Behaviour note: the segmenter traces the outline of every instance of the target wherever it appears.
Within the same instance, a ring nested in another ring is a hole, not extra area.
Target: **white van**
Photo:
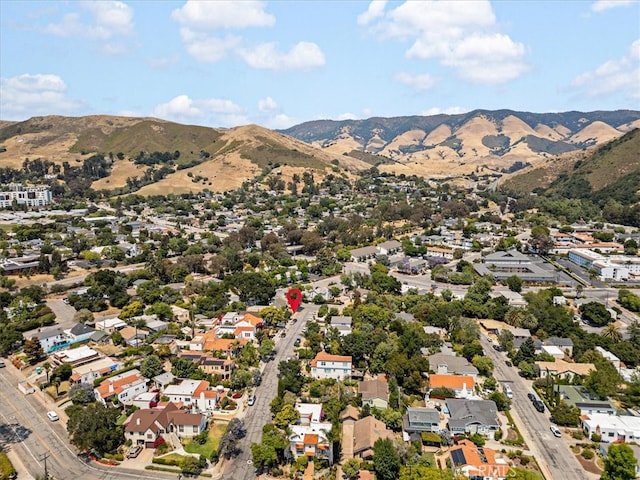
[[[54,422],[59,420],[59,418],[56,412],[52,411],[48,411],[47,413],[47,417],[51,420],[50,421]]]

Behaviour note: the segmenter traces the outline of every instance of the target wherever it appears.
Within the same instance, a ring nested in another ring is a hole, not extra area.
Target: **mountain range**
[[[70,117],[52,116],[36,117],[20,122],[0,122],[0,167],[21,168],[25,160],[43,159],[61,165],[80,166],[94,154],[107,155],[110,159],[106,174],[92,180],[92,188],[113,190],[131,184],[131,179],[147,178],[135,188],[139,194],[178,193],[203,190],[222,191],[238,188],[244,181],[276,174],[285,181],[311,168],[319,177],[331,172],[352,176],[375,165],[380,171],[430,177],[446,177],[487,171],[508,173],[530,166],[536,167],[557,158],[573,157],[640,127],[640,112],[628,110],[592,112],[537,113],[477,110],[464,114],[383,118],[337,121],[322,120],[307,122],[279,132],[253,125],[224,129],[179,124],[158,119],[104,116]],[[163,166],[163,175],[153,176],[148,172]],[[154,152],[165,152],[152,159],[147,156]]]

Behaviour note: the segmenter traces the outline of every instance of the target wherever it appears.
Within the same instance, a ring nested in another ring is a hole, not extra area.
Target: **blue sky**
[[[270,128],[285,128],[309,120],[359,118],[460,113],[479,108],[541,112],[640,109],[640,2],[627,0],[573,1],[408,1],[233,1],[36,1],[0,0],[0,120],[21,120],[38,115],[53,114],[75,116],[98,114],[152,116],[188,124],[229,127],[254,123]]]

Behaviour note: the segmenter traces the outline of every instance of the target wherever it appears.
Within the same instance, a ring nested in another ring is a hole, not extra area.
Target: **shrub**
[[[593,450],[589,449],[584,449],[581,454],[581,455],[584,459],[589,460],[593,458],[595,454],[594,454]]]
[[[503,435],[503,431],[500,429],[498,429],[498,430],[494,432],[494,439],[495,441],[499,441],[502,439]]]
[[[583,431],[577,430],[572,433],[572,437],[577,440],[582,440],[584,437]]]
[[[601,442],[601,436],[595,433],[593,433],[590,438],[592,442]]]

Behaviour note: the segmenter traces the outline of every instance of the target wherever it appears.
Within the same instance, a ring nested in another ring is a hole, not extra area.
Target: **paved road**
[[[287,335],[284,339],[279,337],[276,345],[277,353],[274,360],[269,362],[264,366],[261,385],[255,389],[256,399],[254,406],[248,407],[243,420],[248,433],[240,442],[241,453],[234,459],[226,463],[221,478],[227,480],[234,480],[255,478],[255,467],[250,463],[251,457],[251,443],[261,443],[263,425],[271,421],[270,403],[277,395],[278,373],[278,364],[294,354],[294,343],[296,338],[301,337],[306,323],[312,320],[320,307],[310,304],[302,304],[300,311],[295,314],[296,323],[290,323],[287,327]]]
[[[139,471],[117,467],[104,467],[93,462],[86,463],[79,459],[75,447],[69,446],[64,421],[64,414],[54,406],[53,402],[47,400],[41,392],[25,396],[17,390],[17,384],[20,374],[13,366],[8,364],[6,368],[0,369],[0,441],[19,457],[26,470],[34,477],[44,474],[44,454],[49,455],[46,461],[48,473],[56,480],[128,480],[175,479],[177,475],[158,472]],[[56,410],[61,418],[59,422],[50,422],[46,416],[47,410]]]
[[[491,342],[482,335],[481,340],[486,355],[492,359],[495,365],[494,376],[500,383],[507,382],[511,385],[513,391],[512,408],[512,415],[529,448],[536,458],[548,480],[584,480],[590,478],[586,471],[584,471],[569,449],[563,438],[556,438],[550,431],[549,412],[540,413],[536,411],[526,394],[532,391],[528,383],[519,376],[514,368],[507,367],[505,363],[505,357],[493,349]]]

